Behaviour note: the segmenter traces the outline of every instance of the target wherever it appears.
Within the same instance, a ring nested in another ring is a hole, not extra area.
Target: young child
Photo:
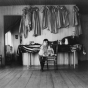
[[[48,51],[47,51],[49,56],[53,56],[54,55],[54,51],[51,45],[48,46]]]
[[[44,39],[43,42],[43,43],[40,48],[39,54],[39,58],[41,67],[41,71],[43,71],[44,66],[46,58],[47,57],[43,57],[48,55],[47,49],[48,51],[48,39]]]

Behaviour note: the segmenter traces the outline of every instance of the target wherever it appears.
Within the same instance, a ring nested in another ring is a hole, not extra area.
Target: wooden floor
[[[62,70],[62,67],[60,70],[60,68],[56,71],[52,69],[48,70],[46,70],[43,72],[41,72],[39,67],[33,67],[29,69],[28,69],[25,67],[10,67],[0,68],[0,88],[88,88],[88,70],[86,66],[84,66],[84,68],[80,66],[78,67],[74,70],[73,68],[64,68],[64,66]]]

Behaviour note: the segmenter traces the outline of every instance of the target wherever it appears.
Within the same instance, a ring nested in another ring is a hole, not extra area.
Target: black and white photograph
[[[88,1],[86,0],[0,0],[0,88],[88,88]]]

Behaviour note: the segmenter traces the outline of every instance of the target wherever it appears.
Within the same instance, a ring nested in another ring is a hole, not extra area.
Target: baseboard
[[[66,69],[73,68],[74,70],[74,65],[57,65],[57,68],[60,69]],[[35,69],[40,69],[40,65],[31,65],[31,70],[32,68]],[[54,69],[54,65],[48,65],[49,70],[50,69]],[[27,68],[27,65],[24,65],[22,66]],[[47,65],[45,65],[44,68],[47,69]],[[76,64],[75,67],[76,68],[79,66]],[[29,66],[30,68],[30,65]]]

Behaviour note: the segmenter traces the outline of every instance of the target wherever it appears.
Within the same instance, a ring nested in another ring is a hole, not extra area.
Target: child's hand
[[[48,56],[47,51],[46,53],[45,51],[44,56]]]

